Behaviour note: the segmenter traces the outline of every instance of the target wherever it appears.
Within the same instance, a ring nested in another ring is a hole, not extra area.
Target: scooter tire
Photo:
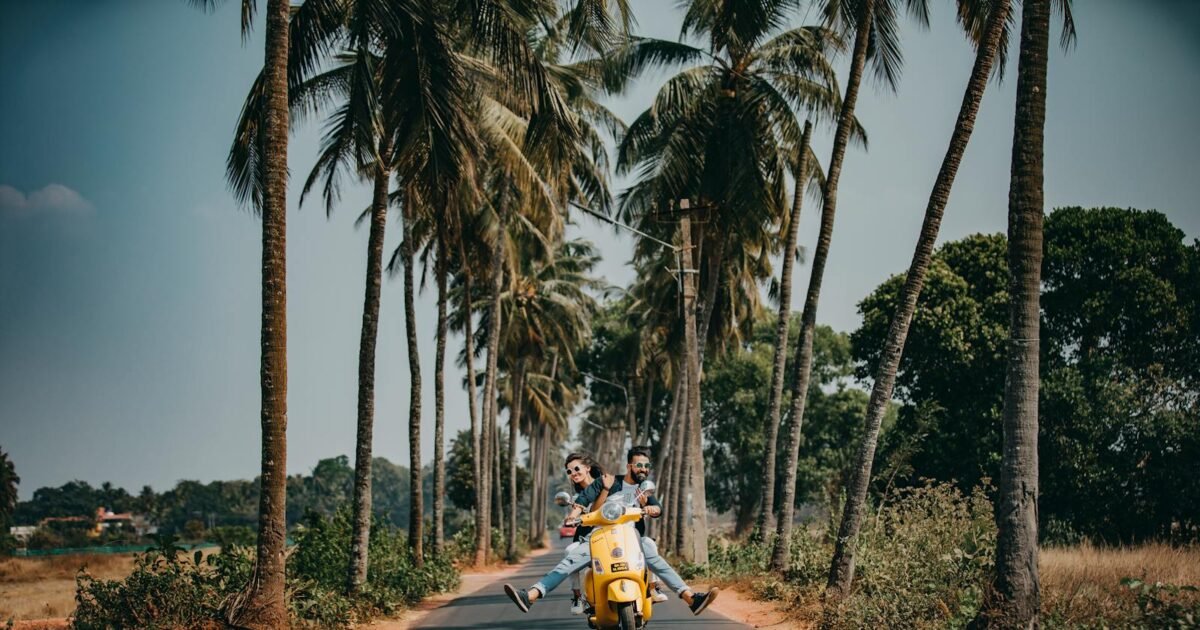
[[[617,612],[619,623],[620,630],[637,630],[635,604],[632,602],[618,603]]]

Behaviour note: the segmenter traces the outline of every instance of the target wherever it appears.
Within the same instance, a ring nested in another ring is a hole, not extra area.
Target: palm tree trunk
[[[855,44],[848,81],[835,135],[831,158],[822,197],[821,224],[802,316],[802,328],[797,351],[796,378],[793,385],[789,439],[789,458],[786,472],[788,479],[795,479],[797,458],[790,453],[798,453],[799,444],[812,366],[812,347],[819,297],[824,269],[828,256],[836,211],[837,187],[854,117],[854,110],[865,64],[875,0],[864,0],[855,38]],[[788,512],[779,516],[777,527],[791,525],[791,503],[785,495],[781,500],[780,509]],[[778,530],[772,563],[777,566],[786,563],[786,556],[779,561],[780,543],[784,538]]]
[[[481,462],[480,485],[478,495],[483,522],[477,529],[476,565],[486,564],[490,551],[492,517],[490,509],[493,505],[490,494],[493,485],[498,486],[499,478],[498,474],[499,454],[494,438],[498,349],[501,323],[500,301],[503,282],[503,235],[498,233],[492,247],[491,257],[492,273],[490,292],[490,316],[486,350],[487,358],[483,398],[483,425],[481,429],[481,438],[484,454]],[[502,525],[497,519],[497,525]]]
[[[375,174],[368,245],[365,290],[359,357],[357,427],[353,503],[353,530],[347,592],[355,593],[366,580],[368,573],[368,551],[372,512],[372,474],[371,465],[373,438],[375,362],[379,317],[382,271],[382,259],[388,207],[388,187],[391,174],[384,168],[379,168]]]
[[[655,390],[655,381],[653,372],[648,370],[646,378],[646,391],[643,418],[638,436],[637,444],[645,445],[649,443],[651,415]]]
[[[413,229],[416,209],[413,205],[411,195],[406,195],[403,211],[404,221],[404,237],[402,245],[404,288],[405,325],[407,338],[407,350],[410,378],[409,433],[410,467],[410,512],[408,542],[413,555],[414,564],[420,567],[423,563],[423,494],[420,444],[421,424],[421,377],[415,308],[415,291],[413,261],[415,247]]]
[[[952,136],[928,202],[920,235],[875,374],[875,379],[865,418],[865,433],[847,489],[847,500],[835,552],[837,563],[831,570],[831,580],[836,573],[838,582],[830,584],[841,593],[847,593],[852,583],[855,558],[855,544],[861,525],[869,482],[882,419],[891,400],[895,381],[907,335],[932,257],[941,223],[957,171],[973,130],[974,124],[996,56],[1010,8],[1008,0],[997,0],[993,5],[984,38],[980,43]]]
[[[509,562],[517,560],[517,513],[518,505],[517,480],[517,452],[518,434],[523,410],[525,373],[526,369],[524,360],[518,360],[516,373],[510,381],[511,389],[510,399],[512,403],[509,416],[508,472],[509,508],[509,526],[507,541],[507,554]]]
[[[805,124],[800,149],[799,167],[794,177],[796,181],[782,259],[772,378],[772,387],[769,398],[769,410],[765,436],[767,445],[763,467],[764,480],[761,509],[757,522],[757,529],[760,535],[765,536],[771,526],[774,513],[775,476],[777,441],[779,429],[791,308],[791,295],[792,275],[796,253],[803,198],[808,169],[807,161],[813,124],[809,120]]]
[[[445,227],[440,217],[437,226],[437,296],[437,324],[435,362],[435,435],[433,508],[434,514],[434,552],[439,555],[443,552],[445,534],[444,528],[445,462],[444,446],[445,366],[446,343],[448,331],[447,312],[447,259]]]
[[[480,464],[485,461],[485,446],[481,438],[480,421],[476,403],[477,402],[472,303],[472,275],[466,252],[464,235],[460,234],[458,241],[464,281],[462,307],[464,311],[464,337],[466,361],[468,400],[471,428],[472,450],[472,473],[475,484],[476,567],[486,562],[485,537],[482,533],[488,530],[487,496],[485,490],[485,478],[486,468]]]
[[[681,253],[683,275],[684,317],[686,360],[686,370],[688,383],[686,415],[684,424],[686,437],[684,442],[689,450],[686,456],[687,464],[687,483],[689,497],[687,513],[688,521],[684,528],[690,535],[692,544],[682,548],[684,558],[698,564],[707,564],[707,519],[704,482],[704,466],[699,412],[700,398],[699,393],[700,350],[699,345],[703,342],[698,333],[707,332],[707,324],[702,324],[701,330],[697,330],[695,274],[685,272],[692,268],[691,229],[689,217],[684,216],[680,223],[681,241],[685,246]],[[713,300],[709,300],[704,309],[711,312]],[[719,279],[719,265],[713,268],[714,276]],[[718,247],[725,241],[717,239]],[[718,283],[715,278],[709,284]],[[711,292],[715,298],[715,287]]]
[[[289,4],[288,0],[268,0],[266,13],[265,62],[267,97],[262,205],[261,299],[260,364],[262,450],[257,553],[252,576],[243,596],[227,610],[227,619],[235,625],[253,628],[287,628],[288,620],[285,599],[287,372],[286,265],[286,210],[288,129],[289,125],[287,68],[288,64]]]
[[[1040,274],[1043,250],[1043,153],[1050,8],[1048,0],[1025,0],[1023,10],[1009,200],[1010,331],[1003,412],[1003,446],[999,494],[994,512],[998,529],[996,561],[997,577],[989,613],[990,626],[1009,628],[1037,628],[1039,624],[1038,523],[1038,442]]]
[[[674,498],[677,493],[673,472],[674,463],[677,459],[674,444],[678,411],[684,379],[679,377],[676,369],[676,382],[672,389],[672,400],[663,437],[661,443],[662,447],[660,456],[658,460],[661,472],[659,479],[660,490],[660,499],[666,508],[661,518],[657,520],[657,527],[661,529],[661,533],[656,532],[657,536],[663,539],[664,548],[669,550],[673,541],[671,523],[675,516],[674,507]]]
[[[636,382],[633,378],[626,381],[624,388],[626,400],[625,412],[626,414],[626,425],[631,446],[636,445],[638,431],[637,420],[637,403],[636,398],[633,394],[636,389]]]
[[[496,527],[499,531],[501,539],[506,539],[505,533],[508,526],[505,520],[505,513],[503,499],[502,473],[504,452],[501,441],[500,432],[495,414],[496,410],[495,405],[490,423],[493,428],[491,437],[493,454],[492,465],[492,517]]]
[[[529,437],[529,454],[528,458],[531,483],[529,497],[529,518],[530,526],[528,532],[527,541],[531,548],[537,547],[545,520],[539,522],[540,510],[540,501],[545,480],[545,473],[543,446],[543,425],[539,424],[530,428]]]

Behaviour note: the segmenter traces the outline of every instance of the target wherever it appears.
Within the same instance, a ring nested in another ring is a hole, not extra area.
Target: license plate
[[[610,569],[613,573],[614,572],[628,571],[628,564],[624,562],[617,562],[611,564]]]

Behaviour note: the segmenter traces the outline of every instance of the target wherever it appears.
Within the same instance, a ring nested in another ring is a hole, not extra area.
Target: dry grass
[[[1200,586],[1200,547],[1174,547],[1152,543],[1135,547],[1096,547],[1088,544],[1067,548],[1046,548],[1041,551],[1039,564],[1044,608],[1048,613],[1059,615],[1062,621],[1068,623],[1119,619],[1136,607],[1133,596],[1119,584],[1126,577],[1137,578],[1149,583],[1162,582],[1179,586],[1188,585]]]
[[[134,562],[133,554],[111,555],[84,554],[35,558],[10,558],[0,559],[0,621],[10,619],[33,619],[66,617],[74,611],[75,574],[85,565],[94,576],[105,579],[117,579],[126,577],[132,570]]]

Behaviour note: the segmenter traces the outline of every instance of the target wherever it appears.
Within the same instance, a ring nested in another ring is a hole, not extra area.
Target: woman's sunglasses
[[[585,472],[586,468],[580,465],[572,467],[566,467],[566,474],[569,475],[573,473],[580,473]]]

